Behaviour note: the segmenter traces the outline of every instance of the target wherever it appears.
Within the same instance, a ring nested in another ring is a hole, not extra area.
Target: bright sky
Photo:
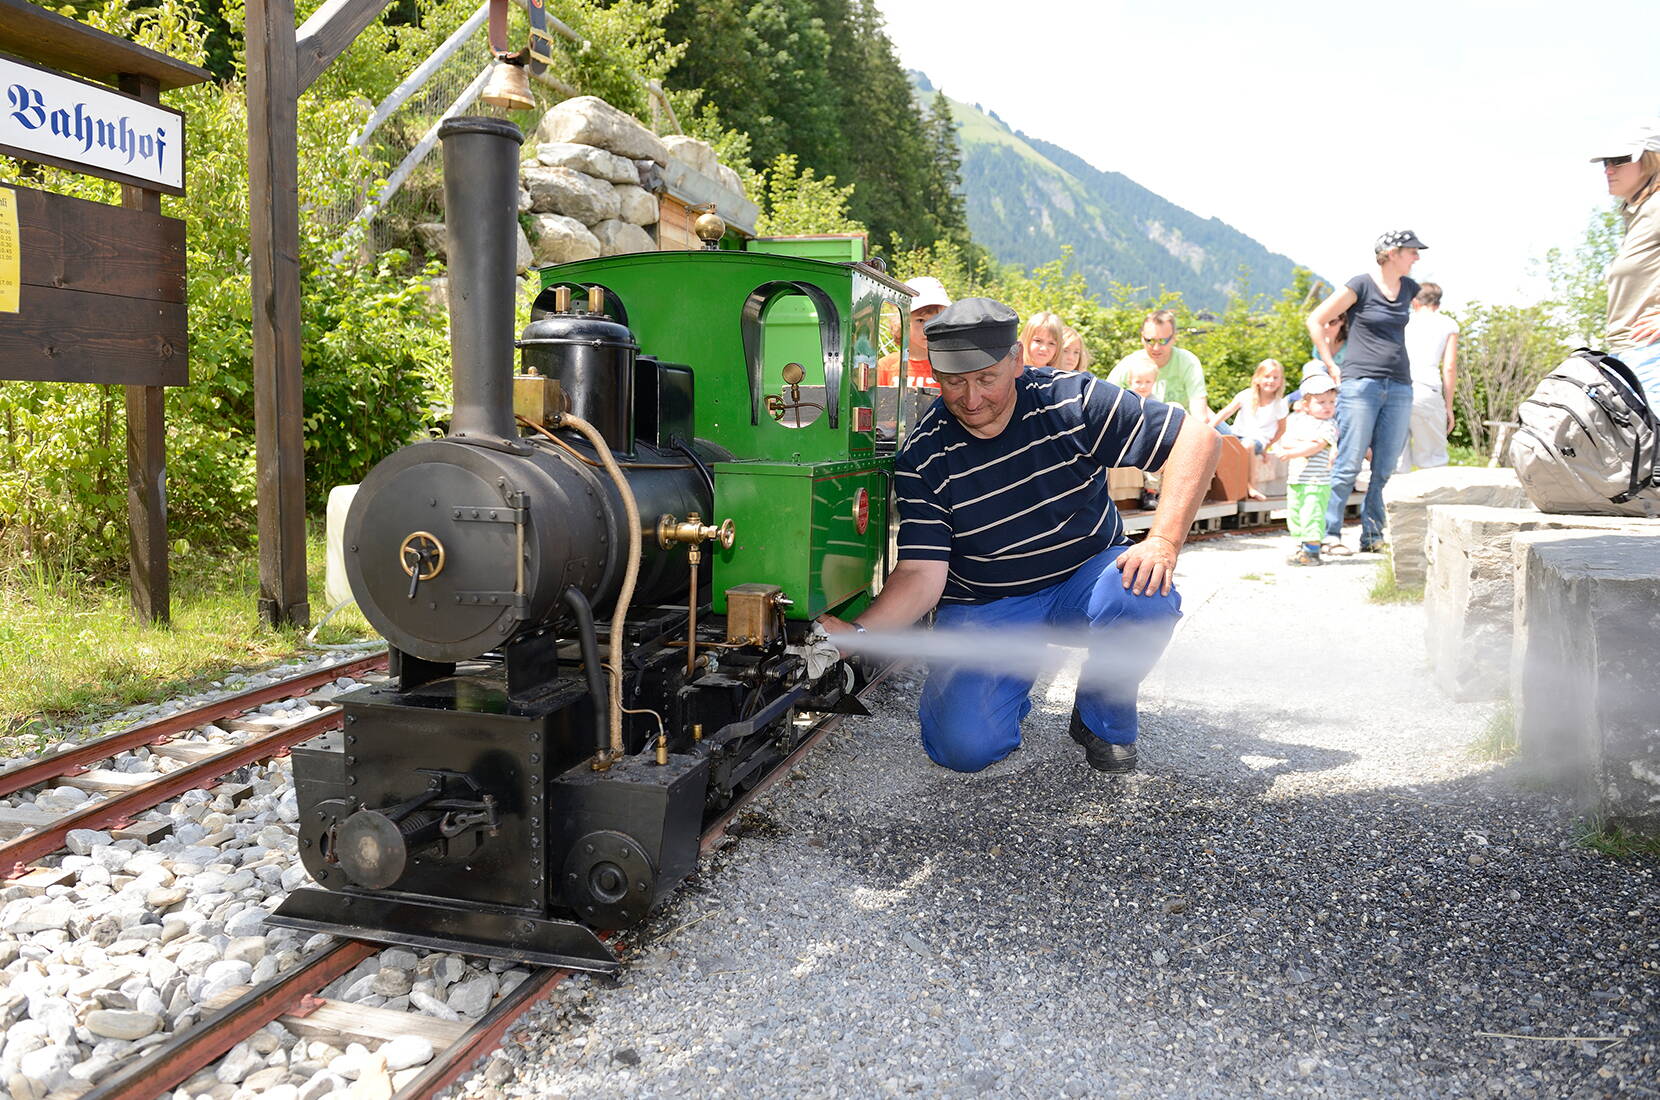
[[[1441,0],[1437,3],[1371,4],[1220,0],[1074,0],[1032,0],[1016,5],[975,0],[877,0],[904,66],[921,70],[951,97],[993,110],[1010,126],[1069,149],[1100,169],[1118,171],[1201,216],[1215,216],[1328,278],[1340,281],[1371,267],[1371,242],[1387,228],[1411,228],[1429,245],[1413,276],[1442,282],[1452,307],[1470,300],[1535,301],[1545,286],[1536,264],[1550,247],[1577,245],[1591,211],[1608,200],[1600,166],[1587,163],[1608,135],[1660,110],[1660,0]]]

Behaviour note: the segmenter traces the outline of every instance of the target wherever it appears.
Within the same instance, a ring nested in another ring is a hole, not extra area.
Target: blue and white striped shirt
[[[941,602],[976,603],[1035,592],[1064,580],[1083,563],[1110,546],[1126,542],[1121,518],[1109,498],[1106,470],[1127,465],[1155,471],[1165,463],[1185,416],[1179,407],[1140,397],[1085,373],[1028,367],[1016,381],[1016,405],[1008,425],[995,439],[981,439],[966,431],[938,398],[925,412],[897,455],[895,469],[900,525],[898,559],[948,561],[950,569]]]

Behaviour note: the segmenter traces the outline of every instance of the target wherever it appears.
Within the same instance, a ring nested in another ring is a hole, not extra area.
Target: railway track
[[[83,785],[108,796],[93,799],[80,808],[56,815],[14,812],[8,816],[11,826],[24,828],[22,834],[0,844],[0,879],[49,878],[33,867],[34,862],[63,848],[70,831],[133,828],[135,816],[192,789],[210,789],[239,768],[283,754],[293,745],[339,726],[340,710],[331,706],[310,717],[253,733],[238,743],[179,745],[170,753],[163,749],[182,734],[246,715],[264,704],[305,695],[341,677],[355,678],[386,668],[387,656],[381,653],[327,666],[269,685],[186,710],[0,771],[0,798],[57,780],[81,777]],[[186,760],[183,766],[148,780],[134,780],[134,773],[114,772],[98,773],[90,766],[141,747]]]
[[[263,983],[231,988],[201,1003],[209,1014],[113,1070],[81,1094],[85,1100],[132,1100],[163,1095],[199,1077],[234,1048],[274,1022],[305,1039],[319,1039],[343,1050],[352,1042],[375,1046],[406,1035],[431,1043],[432,1056],[412,1077],[406,1072],[394,1095],[401,1100],[433,1096],[498,1047],[509,1027],[571,974],[558,968],[534,968],[474,1022],[444,1020],[419,1013],[326,999],[321,992],[389,948],[366,940],[335,940],[313,950],[293,968]],[[210,781],[263,754],[266,758],[339,722],[338,710],[328,710],[162,776],[173,793],[160,795],[152,805],[170,798],[193,781]],[[71,828],[95,828],[91,822],[113,823],[140,809],[131,792],[99,803],[0,848],[9,867],[54,851]],[[713,822],[700,839],[705,855],[721,842],[731,824],[756,797],[787,775],[807,752],[839,725],[843,715],[822,715],[795,750]],[[118,743],[117,752],[151,742],[141,727],[86,745],[86,751]],[[174,736],[191,726],[179,725],[210,710],[200,708],[168,719],[147,731],[150,738]],[[374,657],[319,671],[324,679],[372,670]],[[260,702],[295,695],[290,681],[262,690]],[[384,1058],[377,1072],[371,1053],[364,1059],[363,1070],[387,1076]],[[860,695],[880,684],[892,667],[873,677]],[[102,758],[77,751],[76,767]],[[222,718],[235,699],[213,704]],[[161,789],[146,784],[146,799]]]

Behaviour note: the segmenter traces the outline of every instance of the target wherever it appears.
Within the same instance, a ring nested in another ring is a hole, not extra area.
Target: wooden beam
[[[296,36],[296,94],[303,93],[316,79],[388,5],[391,0],[327,0],[299,29]]]
[[[248,0],[245,44],[248,97],[250,222],[260,585],[260,616],[267,624],[304,626],[309,623],[305,551],[305,504],[297,147],[297,85],[294,0]]]
[[[109,84],[114,84],[122,73],[152,78],[163,91],[205,82],[213,77],[205,70],[57,14],[27,0],[0,0],[0,51],[33,60],[57,70],[74,73]]]
[[[158,384],[126,386],[127,460],[130,589],[134,615],[142,622],[161,624],[170,622],[170,573],[166,507],[165,392]],[[159,103],[160,82],[154,75],[127,72],[117,77],[119,90],[149,104]],[[154,217],[160,217],[160,193],[145,188],[122,185],[123,207]],[[177,357],[188,381],[188,363],[184,316],[177,317]],[[182,299],[176,302],[151,304],[182,311],[185,307]],[[182,253],[178,269],[179,289],[183,289]],[[138,304],[141,299],[105,299]]]

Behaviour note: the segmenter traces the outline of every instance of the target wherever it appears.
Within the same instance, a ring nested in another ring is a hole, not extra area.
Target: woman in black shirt
[[[1331,474],[1332,492],[1326,520],[1325,551],[1339,555],[1352,552],[1341,542],[1342,516],[1365,456],[1371,451],[1371,477],[1361,508],[1361,552],[1383,550],[1383,488],[1398,463],[1410,426],[1412,388],[1404,332],[1419,285],[1408,276],[1424,245],[1411,230],[1397,230],[1382,234],[1374,244],[1377,271],[1354,277],[1324,300],[1306,321],[1317,354],[1339,386],[1337,455]],[[1348,338],[1341,367],[1333,357],[1330,320],[1347,315]]]

